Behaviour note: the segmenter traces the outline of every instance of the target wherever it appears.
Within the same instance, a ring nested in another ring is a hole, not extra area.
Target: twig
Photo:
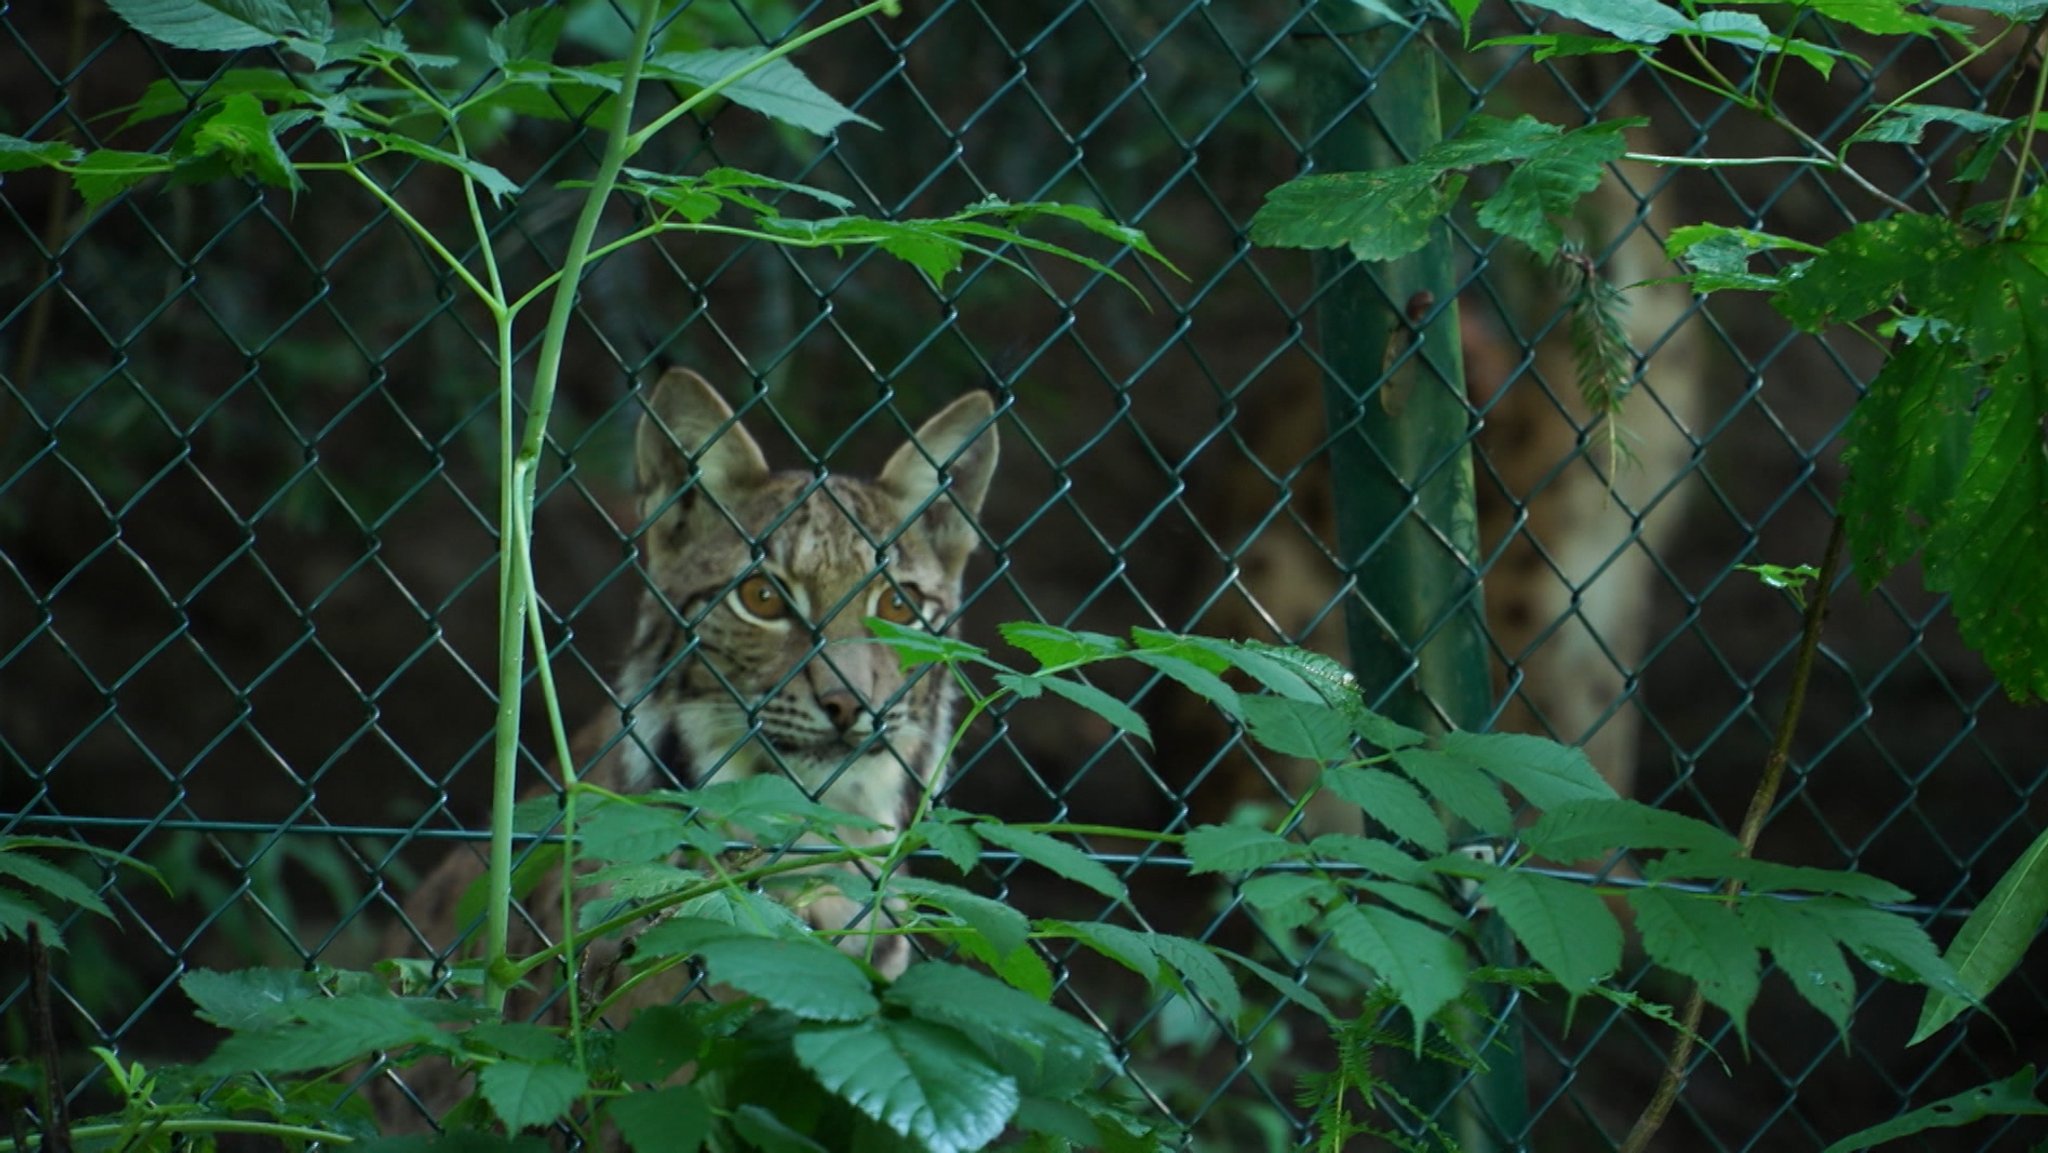
[[[40,1149],[45,1153],[71,1153],[71,1143],[63,1090],[59,1082],[59,1056],[54,1032],[48,952],[37,925],[33,921],[29,924],[27,942],[31,972],[29,991],[31,1044],[42,1067],[43,1131]]]
[[[1844,547],[1845,523],[1838,511],[1825,549],[1816,591],[1808,604],[1785,706],[1772,747],[1740,828],[1740,855],[1746,857],[1753,852],[1767,817],[1778,798],[1804,701]],[[1703,995],[1695,983],[1681,1011],[1677,1036],[1656,1091],[1628,1135],[1619,1153],[1645,1153],[1683,1088],[1703,1010]],[[1740,882],[1730,881],[1723,890],[1731,898],[1740,890]]]

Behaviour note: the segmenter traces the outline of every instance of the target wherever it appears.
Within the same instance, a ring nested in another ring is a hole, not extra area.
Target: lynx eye
[[[773,622],[788,619],[792,613],[792,606],[773,580],[764,574],[757,574],[746,579],[734,590],[735,604],[746,616],[766,622]]]
[[[900,590],[890,587],[882,587],[875,595],[872,615],[893,624],[907,626],[917,624],[918,613],[911,600]]]

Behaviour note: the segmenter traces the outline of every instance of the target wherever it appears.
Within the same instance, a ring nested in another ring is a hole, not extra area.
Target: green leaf
[[[567,14],[563,9],[533,9],[517,12],[493,28],[489,34],[486,50],[492,65],[502,68],[512,61],[544,63],[553,57]]]
[[[270,121],[257,97],[245,93],[237,93],[227,97],[198,126],[190,138],[193,155],[217,157],[223,160],[234,174],[253,178],[269,186],[296,189],[303,185],[295,169],[274,136]]]
[[[74,187],[90,210],[96,208],[108,200],[154,176],[170,173],[175,165],[170,158],[151,154],[109,150],[97,150],[88,153],[77,162],[71,173]]]
[[[0,173],[18,171],[37,167],[54,167],[76,162],[83,154],[79,148],[61,141],[36,142],[0,132]]]
[[[1702,293],[1729,290],[1776,291],[1784,286],[1784,275],[1750,272],[1749,259],[1762,253],[1785,250],[1816,254],[1825,251],[1817,246],[1760,231],[1702,223],[1674,228],[1665,241],[1667,254],[1675,260],[1683,260],[1692,267],[1687,279],[1695,291]]]
[[[1581,198],[1598,186],[1609,163],[1620,158],[1627,148],[1622,133],[1642,120],[1618,120],[1602,122],[1564,132],[1525,116],[1508,127],[1533,125],[1545,130],[1537,146],[1525,148],[1496,193],[1479,204],[1478,223],[1545,254],[1562,247],[1566,237],[1553,218],[1570,216]],[[1502,131],[1488,126],[1505,123],[1485,117],[1474,117],[1460,136],[1477,131]]]
[[[1185,839],[1185,849],[1190,861],[1192,874],[1249,872],[1279,861],[1301,855],[1302,846],[1268,830],[1247,825],[1204,825],[1191,830]]]
[[[1027,698],[1035,697],[1039,688],[1048,691],[1095,714],[1117,729],[1151,742],[1149,727],[1141,716],[1126,703],[1097,687],[1053,673],[1024,674],[1002,673],[993,678],[1000,684]]]
[[[1444,753],[1465,760],[1516,789],[1532,804],[1546,811],[1576,799],[1591,798],[1612,799],[1616,793],[1588,762],[1582,750],[1526,734],[1453,732],[1443,735],[1439,745]]]
[[[807,1020],[834,1021],[856,1020],[873,1014],[878,1007],[867,974],[854,959],[839,950],[814,938],[732,937],[704,942],[698,949],[713,980],[758,997],[764,1002]]]
[[[320,1070],[359,1060],[377,1051],[443,1041],[437,1023],[451,1006],[390,996],[362,996],[310,999],[293,1007],[294,1021],[231,1034],[198,1069],[211,1075],[244,1072],[281,1073]]]
[[[1850,54],[1820,43],[1776,32],[1754,13],[1721,9],[1702,12],[1686,32],[1700,39],[1731,44],[1748,51],[1762,54],[1781,53],[1801,60],[1811,66],[1824,78],[1830,76],[1836,58],[1857,59]]]
[[[643,65],[643,78],[685,83],[706,89],[724,85],[717,94],[733,103],[815,135],[828,136],[848,122],[876,128],[875,124],[851,111],[818,88],[790,60],[776,59],[737,79],[729,79],[767,54],[765,47],[691,52],[665,52],[654,55]]]
[[[1964,236],[1958,227],[1942,217],[1920,214],[1900,214],[1882,220],[1860,223],[1830,241],[1815,259],[1788,272],[1785,285],[1772,299],[1773,307],[1804,330],[1815,331],[1835,321],[1854,322],[1889,305],[1907,282],[1922,283],[1930,268],[1944,262],[1961,261],[1968,256]]]
[[[1993,1117],[2048,1115],[2048,1106],[2036,1098],[2035,1067],[2029,1064],[2004,1080],[1992,1082],[1942,1100],[1844,1138],[1828,1146],[1822,1153],[1855,1153],[1935,1129],[1956,1128]]]
[[[1184,980],[1183,989],[1207,1002],[1225,1022],[1234,1021],[1242,1010],[1241,994],[1233,978],[1207,945],[1187,938],[1163,934],[1152,934],[1150,945],[1156,955]]]
[[[980,859],[981,842],[968,825],[956,822],[929,820],[915,825],[911,831],[912,836],[921,836],[927,844],[958,871],[964,874],[972,873]]]
[[[981,1052],[956,1031],[919,1020],[882,1019],[848,1027],[799,1032],[793,1043],[797,1059],[828,1090],[894,1132],[935,1153],[963,1153],[980,1149],[998,1137],[1018,1106],[1019,1093],[1016,1081],[991,1065]]]
[[[474,158],[462,156],[401,134],[369,131],[362,131],[349,134],[377,145],[385,150],[412,156],[454,171],[474,182],[488,192],[496,204],[508,197],[516,196],[520,190],[517,184],[497,169]]]
[[[896,652],[905,669],[938,663],[957,664],[974,662],[986,655],[980,647],[953,637],[933,633],[922,628],[899,625],[876,618],[871,618],[865,623],[880,642]]]
[[[984,938],[1000,957],[1025,945],[1029,932],[1029,922],[1024,914],[1003,903],[952,885],[917,878],[897,877],[891,882],[890,891],[914,902],[932,906],[952,914]]]
[[[1982,378],[1961,344],[1923,337],[1898,343],[1853,413],[1842,462],[1847,470],[1841,500],[1858,575],[1867,588],[1874,588],[1895,566],[1914,557],[1926,542],[1929,527],[1945,515],[1962,479],[1970,450],[1972,409]]]
[[[1430,876],[1430,871],[1422,862],[1390,843],[1351,834],[1325,834],[1310,843],[1312,858],[1356,865],[1378,874],[1401,881],[1421,882]]]
[[[1040,930],[1049,936],[1071,938],[1100,954],[1124,966],[1145,979],[1150,986],[1159,983],[1161,962],[1152,944],[1152,935],[1101,922],[1068,922],[1047,920],[1039,923]]]
[[[585,807],[579,815],[577,837],[581,853],[600,860],[631,863],[665,860],[688,842],[695,829],[690,818],[670,808],[628,800],[606,800]]]
[[[1651,958],[1657,965],[1695,980],[1705,998],[1728,1013],[1738,1032],[1747,1038],[1747,1014],[1759,986],[1759,959],[1735,913],[1715,897],[1686,895],[1668,889],[1653,887],[1632,890],[1627,897],[1636,914],[1638,931]]]
[[[8,851],[0,846],[0,877],[9,878],[28,888],[42,893],[62,905],[86,910],[109,919],[113,917],[111,910],[92,887],[70,873],[39,858],[20,851]]]
[[[1980,1000],[1988,995],[2013,971],[2033,941],[2048,910],[2048,831],[2043,831],[2002,876],[1985,899],[1972,912],[1943,955],[1962,983]],[[1909,1045],[1918,1043],[1941,1029],[1968,1005],[1966,1001],[1937,990],[1930,990]]]
[[[693,1002],[686,1005],[650,1005],[636,1011],[627,1026],[617,1036],[612,1052],[619,1076],[629,1082],[658,1083],[666,1080],[680,1068],[700,1058],[709,1036],[702,1023],[707,1007]]]
[[[1915,982],[1971,1002],[1977,997],[1959,978],[1918,924],[1903,916],[1835,898],[1815,898],[1800,903],[1800,913],[1817,921],[1829,934],[1849,948],[1874,971],[1890,980]]]
[[[2048,505],[2048,452],[2043,449],[2048,422],[2048,278],[2023,255],[2031,241],[1990,246],[1978,260],[1957,260],[1933,272],[1951,283],[1952,317],[1968,334],[1989,385],[1970,433],[1968,460],[1945,515],[1931,528],[1925,548],[1926,583],[1930,590],[1948,593],[1963,642],[1981,654],[2003,687],[2016,699],[2048,699],[2048,600],[2033,594],[2038,574],[2048,571],[2048,527],[2042,520]],[[2037,193],[2028,210],[2037,212],[2042,201]]]
[[[1449,211],[1465,179],[1414,164],[1379,170],[1303,176],[1271,190],[1250,224],[1253,243],[1270,247],[1318,249],[1347,248],[1361,261],[1391,261],[1419,250],[1428,243],[1438,221]]]
[[[1798,994],[1832,1022],[1846,1042],[1848,1019],[1854,1003],[1855,983],[1838,945],[1822,925],[1804,914],[1804,902],[1759,895],[1743,899],[1737,913],[1753,944],[1771,951],[1773,959]]]
[[[1323,689],[1311,679],[1317,675],[1307,666],[1284,658],[1299,651],[1247,642],[1232,641],[1200,636],[1183,636],[1179,641],[1196,652],[1206,654],[1243,673],[1271,693],[1284,698],[1316,704],[1328,704],[1328,697]]]
[[[513,1061],[500,1061],[485,1066],[478,1075],[478,1091],[507,1128],[513,1132],[550,1123],[562,1116],[589,1087],[587,1079],[576,1068],[562,1064],[530,1064]]]
[[[1244,696],[1240,700],[1241,715],[1252,738],[1271,751],[1328,764],[1352,759],[1355,734],[1347,718],[1339,711],[1320,701],[1306,701],[1274,696]]]
[[[1560,861],[1571,861],[1603,856],[1617,849],[1691,849],[1733,858],[1740,852],[1740,843],[1730,834],[1695,818],[1657,809],[1633,800],[1603,798],[1567,802],[1547,811],[1523,833],[1525,842],[1538,854]]]
[[[1533,0],[1531,6],[1552,12],[1567,19],[1588,25],[1626,41],[1642,44],[1657,44],[1674,34],[1692,28],[1692,21],[1679,11],[1654,0]]]
[[[1394,763],[1449,811],[1483,832],[1496,836],[1505,836],[1512,830],[1513,820],[1505,798],[1497,783],[1465,761],[1428,749],[1410,748],[1396,751],[1393,755]]]
[[[1026,860],[1110,898],[1122,900],[1127,896],[1124,884],[1113,872],[1072,845],[1042,833],[991,822],[981,822],[973,826],[974,832],[986,842],[1011,851]]]
[[[1402,911],[1450,930],[1461,933],[1469,932],[1470,926],[1469,918],[1451,907],[1434,889],[1392,881],[1367,880],[1354,883],[1357,889],[1377,896],[1387,903]]]
[[[1325,789],[1339,798],[1364,809],[1368,815],[1394,833],[1432,854],[1445,852],[1449,843],[1448,835],[1439,816],[1408,781],[1389,772],[1341,765],[1326,770],[1323,779]]]
[[[826,1147],[792,1128],[765,1107],[755,1104],[745,1104],[732,1112],[731,1123],[734,1131],[764,1153],[829,1153]]]
[[[1236,719],[1243,718],[1242,699],[1237,691],[1198,658],[1208,656],[1191,650],[1167,651],[1140,649],[1129,654],[1131,659],[1161,673],[1207,701],[1226,716]]]
[[[1308,987],[1308,983],[1302,976],[1282,974],[1252,959],[1219,947],[1214,949],[1215,953],[1247,970],[1287,1000],[1316,1014],[1327,1023],[1336,1024],[1339,1019],[1323,999]]]
[[[1325,921],[1334,941],[1346,954],[1371,968],[1391,989],[1414,1018],[1416,1042],[1419,1048],[1426,1023],[1444,1006],[1459,997],[1465,989],[1468,958],[1453,936],[1377,907],[1341,905],[1331,909]]]
[[[1984,134],[2006,128],[2014,123],[2012,119],[1967,109],[1909,103],[1904,103],[1886,109],[1884,115],[1843,143],[1877,142],[1919,145],[1927,127],[1937,123],[1950,125],[1967,134]],[[1890,5],[1883,5],[1905,16],[1926,19],[1908,9]]]
[[[297,37],[324,45],[332,36],[331,14],[326,0],[107,0],[109,7],[139,33],[173,47],[210,51],[230,51],[265,46]]]
[[[937,961],[915,965],[889,987],[884,999],[920,1019],[951,1028],[975,1043],[1002,1069],[1020,1080],[1030,1093],[1066,1094],[1085,1088],[1113,1064],[1113,1053],[1102,1031],[974,970]]]
[[[1324,877],[1301,873],[1276,873],[1249,878],[1239,886],[1239,891],[1245,901],[1255,907],[1270,921],[1282,928],[1298,928],[1313,920],[1320,904],[1337,897],[1340,891]],[[1398,852],[1387,845],[1389,851]]]
[[[198,1008],[198,1017],[228,1030],[246,1030],[288,1019],[287,1007],[294,1003],[322,997],[314,976],[299,970],[256,968],[224,972],[202,969],[191,970],[179,979],[179,986]]]
[[[605,1106],[605,1115],[612,1120],[626,1144],[635,1153],[698,1153],[710,1133],[712,1113],[700,1090],[693,1085],[683,1084],[636,1092],[610,1099]]]
[[[1964,26],[1948,21],[1931,18],[1899,0],[1807,0],[1802,6],[1822,16],[1875,35],[1920,35],[1936,31],[1966,33]]]
[[[0,889],[0,940],[14,937],[26,940],[32,928],[49,949],[65,950],[61,931],[55,923],[37,908],[4,889]]]
[[[1738,880],[1747,888],[1759,893],[1798,892],[1836,894],[1870,902],[1897,902],[1911,899],[1911,893],[1882,879],[1851,872],[1788,865],[1738,856],[1734,849],[1700,848],[1669,854],[1645,867],[1645,873],[1651,880],[1693,879]]]
[[[1485,895],[1528,951],[1533,960],[1551,973],[1570,994],[1577,997],[1615,972],[1621,963],[1623,940],[1621,928],[1603,898],[1588,886],[1521,870],[1492,869],[1483,884]]]
[[[1012,621],[1000,625],[998,631],[1009,644],[1026,652],[1038,661],[1041,667],[1063,666],[1122,654],[1128,647],[1122,639],[1104,634],[1072,630],[1053,625],[1029,621]]]

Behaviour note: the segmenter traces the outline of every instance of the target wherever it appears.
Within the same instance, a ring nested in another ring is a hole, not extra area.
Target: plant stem
[[[1779,794],[1799,721],[1844,548],[1845,522],[1838,510],[1827,541],[1814,595],[1808,602],[1785,705],[1770,752],[1740,829],[1740,855],[1750,856]],[[1656,1090],[1622,1146],[1619,1153],[1645,1153],[1683,1087],[1703,1011],[1704,997],[1698,985],[1694,984],[1681,1011],[1677,1036]],[[1730,881],[1723,892],[1732,898],[1740,889],[1740,882]]]
[[[521,444],[507,471],[501,470],[501,574],[499,669],[499,711],[494,739],[493,801],[486,929],[486,1005],[501,1011],[510,985],[502,979],[509,940],[512,820],[517,794],[520,707],[524,678],[524,624],[527,602],[538,597],[532,583],[530,540],[538,472],[568,329],[587,256],[608,198],[627,157],[635,95],[655,21],[657,0],[641,0],[632,48],[627,56],[604,152],[557,275],[555,297],[543,335]],[[500,407],[510,429],[510,387]],[[536,661],[547,660],[545,645],[537,645]],[[562,765],[564,776],[574,773],[574,765]],[[550,721],[559,729],[558,713]]]
[[[346,1134],[317,1128],[258,1121],[249,1121],[221,1118],[156,1119],[146,1123],[152,1132],[185,1133],[233,1133],[343,1145],[354,1143],[356,1139]],[[75,1126],[71,1131],[72,1137],[87,1140],[119,1136],[131,1129],[135,1122],[124,1121]],[[41,1143],[24,1146],[11,1139],[0,1139],[0,1153],[28,1153],[28,1149],[43,1150]]]

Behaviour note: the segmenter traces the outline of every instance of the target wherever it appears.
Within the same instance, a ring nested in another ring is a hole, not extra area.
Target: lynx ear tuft
[[[946,567],[957,575],[981,539],[972,521],[979,515],[991,483],[999,452],[999,439],[993,423],[995,405],[988,393],[974,392],[959,398],[929,420],[891,457],[878,476],[879,484],[898,499],[902,517],[909,519],[923,510],[923,523]]]
[[[686,368],[671,368],[654,384],[636,440],[637,483],[642,518],[652,518],[673,505],[673,497],[690,483],[694,469],[698,486],[723,504],[744,488],[761,483],[769,476],[768,464],[756,441],[735,419],[731,408],[702,376]]]

